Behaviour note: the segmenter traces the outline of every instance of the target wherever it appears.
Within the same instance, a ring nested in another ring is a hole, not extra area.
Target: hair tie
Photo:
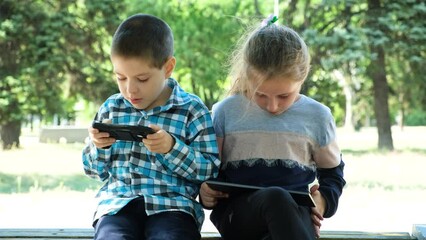
[[[265,19],[262,22],[262,27],[270,26],[270,25],[275,23],[278,19],[278,17],[272,14],[270,15]]]

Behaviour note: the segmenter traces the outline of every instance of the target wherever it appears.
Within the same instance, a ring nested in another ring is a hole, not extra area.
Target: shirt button
[[[135,167],[137,168],[134,168],[134,171],[139,171],[139,168]]]

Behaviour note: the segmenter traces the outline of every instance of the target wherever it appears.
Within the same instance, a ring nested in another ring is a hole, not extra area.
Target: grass
[[[98,190],[101,184],[87,177],[82,174],[62,175],[54,175],[28,174],[18,174],[20,175],[0,173],[0,193],[12,194],[13,193],[28,193],[34,191],[53,191],[57,190],[64,191],[76,191],[83,192],[89,190]]]
[[[21,148],[8,151],[0,151],[0,193],[27,193],[35,190],[40,191],[65,190],[83,192],[89,190],[94,190],[99,188],[101,183],[84,175],[81,159],[81,151],[84,146],[82,143],[66,144],[47,144],[39,143],[37,136],[21,137],[22,144]]]
[[[322,230],[377,231],[411,231],[412,224],[425,224],[426,209],[423,204],[426,197],[426,182],[423,177],[426,166],[426,127],[407,127],[402,131],[396,127],[392,129],[395,151],[380,151],[376,149],[377,141],[377,134],[374,128],[363,129],[359,132],[352,132],[341,129],[337,130],[338,143],[342,151],[345,164],[345,178],[347,183],[340,201],[339,209],[335,216],[323,222]],[[43,144],[38,142],[37,134],[25,134],[21,141],[22,148],[9,151],[0,151],[0,217],[0,227],[90,227],[90,221],[95,205],[94,196],[101,183],[84,175],[81,157],[82,144]],[[216,231],[208,219],[209,211],[206,211],[207,217],[203,227],[203,231]]]

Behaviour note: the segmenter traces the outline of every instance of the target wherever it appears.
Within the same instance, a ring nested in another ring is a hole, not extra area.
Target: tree
[[[378,147],[382,149],[393,149],[391,129],[397,106],[403,112],[411,106],[418,109],[419,99],[424,99],[424,75],[417,71],[420,64],[424,64],[426,30],[422,20],[426,12],[426,5],[420,1],[411,1],[397,2],[385,0],[383,4],[379,1],[340,1],[336,0],[318,1],[301,1],[291,0],[284,15],[291,17],[290,25],[301,31],[312,50],[312,68],[307,92],[331,107],[338,116],[342,107],[346,110],[346,123],[349,119],[351,104],[347,102],[352,100],[353,109],[355,113],[353,120],[357,126],[361,115],[367,119],[371,116],[368,110],[370,105],[374,105],[374,113],[379,136]],[[330,74],[337,71],[345,90],[346,102],[346,108],[342,103],[336,104],[336,99],[339,103],[341,94],[336,93],[336,85],[328,83],[334,79]]]
[[[311,51],[312,63],[311,73],[305,85],[304,93],[308,94],[331,108],[338,124],[343,125],[348,129],[354,129],[355,125],[359,127],[360,117],[358,114],[353,114],[359,107],[359,103],[364,101],[357,96],[363,87],[364,79],[362,78],[366,63],[364,57],[367,53],[365,49],[366,43],[365,38],[358,25],[359,19],[359,8],[354,7],[354,1],[298,1],[294,0],[289,2],[287,7],[283,12],[284,23],[285,22],[302,34]]]
[[[66,27],[61,34],[68,43],[65,47],[63,54],[68,56],[65,67],[69,80],[69,95],[78,98],[82,98],[100,105],[108,96],[119,91],[113,77],[113,70],[110,61],[110,45],[114,32],[127,12],[127,7],[123,1],[93,0],[86,0],[84,1],[75,3],[61,9],[62,14],[68,16]]]
[[[56,115],[67,118],[72,116],[73,106],[78,96],[84,96],[88,99],[101,102],[108,96],[117,90],[111,75],[111,68],[108,61],[108,41],[118,23],[118,18],[115,13],[120,9],[122,3],[113,1],[98,1],[90,0],[73,2],[52,0],[46,1],[31,1],[24,5],[15,1],[5,0],[0,3],[0,58],[0,77],[1,81],[0,90],[1,136],[4,149],[8,149],[15,145],[18,146],[21,125],[28,115],[37,115],[49,121]]]
[[[21,62],[25,61],[20,54],[20,49],[25,46],[23,43],[28,36],[25,32],[20,32],[15,26],[24,27],[28,22],[26,18],[21,14],[15,14],[20,10],[18,5],[12,1],[4,1],[0,3],[0,67],[0,111],[1,139],[3,143],[3,149],[9,149],[15,146],[19,147],[19,138],[21,129],[21,125],[24,118],[24,110],[21,108],[28,95],[25,90],[26,86],[25,82],[19,78],[22,73]]]
[[[387,62],[388,80],[391,87],[391,91],[395,96],[395,100],[390,103],[399,117],[399,124],[402,128],[406,121],[406,116],[411,114],[422,113],[426,116],[426,82],[426,78],[424,74],[424,67],[426,64],[426,26],[423,19],[426,15],[426,4],[422,1],[386,1],[383,5],[386,10],[380,21],[387,26],[391,44],[386,45],[387,53]]]
[[[379,149],[384,149],[393,150],[393,144],[389,111],[388,98],[389,89],[387,77],[385,60],[386,54],[384,50],[384,43],[388,41],[386,34],[385,26],[376,20],[382,16],[385,10],[381,5],[380,0],[368,0],[368,7],[366,24],[370,31],[368,35],[369,39],[369,47],[372,58],[367,71],[368,76],[373,80],[374,98],[374,106],[379,139],[378,144]]]
[[[251,23],[260,21],[274,10],[272,1],[186,0],[129,0],[125,1],[95,0],[38,0],[30,1],[25,5],[12,0],[2,0],[0,5],[0,116],[1,136],[4,148],[19,146],[20,125],[35,116],[42,118],[44,123],[51,123],[55,115],[59,119],[72,119],[74,115],[73,105],[82,99],[98,105],[118,90],[113,77],[109,54],[111,38],[119,23],[130,15],[141,12],[156,15],[168,22],[174,32],[177,63],[174,75],[185,89],[200,96],[209,107],[220,99],[229,85],[227,61],[237,41]],[[309,46],[312,58],[312,69],[302,91],[330,107],[339,125],[359,126],[361,122],[377,124],[379,136],[379,148],[392,149],[391,127],[397,114],[401,116],[401,125],[405,122],[405,116],[426,116],[426,83],[424,73],[426,62],[426,27],[423,20],[426,13],[426,4],[420,0],[399,1],[383,0],[348,1],[332,0],[293,0],[280,2],[281,9],[279,23],[292,27],[302,35]],[[375,116],[376,121],[369,121]]]

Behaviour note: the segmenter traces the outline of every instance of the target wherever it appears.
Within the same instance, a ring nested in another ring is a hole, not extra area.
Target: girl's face
[[[121,94],[137,109],[149,110],[157,106],[164,104],[168,99],[166,83],[168,78],[170,77],[174,67],[175,59],[171,58],[165,63],[161,69],[156,68],[151,66],[148,61],[140,58],[129,58],[113,55],[111,59],[116,77],[118,86]]]
[[[254,91],[254,100],[259,107],[264,110],[274,115],[278,115],[284,112],[289,109],[292,104],[299,99],[299,94],[303,81],[294,81],[281,76],[277,76],[262,82]],[[254,82],[254,84],[258,84]]]

